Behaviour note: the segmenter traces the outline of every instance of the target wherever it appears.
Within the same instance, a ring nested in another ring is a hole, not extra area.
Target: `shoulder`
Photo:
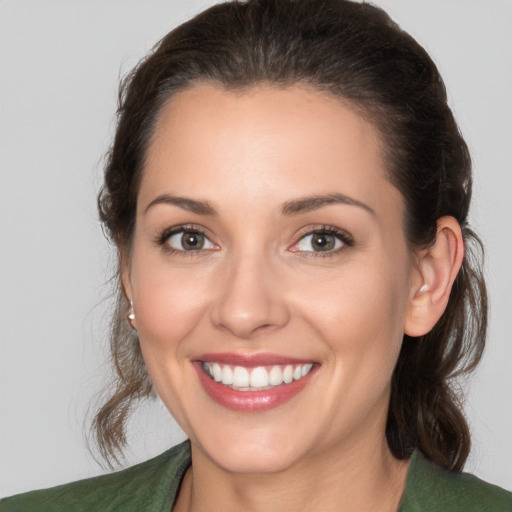
[[[420,452],[415,452],[411,459],[411,464],[407,479],[406,489],[398,512],[418,512],[427,510],[431,512],[512,512],[512,494],[504,489],[483,481],[468,473],[457,473],[446,470],[429,461]]]
[[[121,471],[106,475],[83,480],[43,490],[32,491],[0,500],[0,512],[34,511],[46,512],[110,511],[151,511],[170,510],[182,476],[190,464],[190,444],[186,442],[176,446],[154,458]]]

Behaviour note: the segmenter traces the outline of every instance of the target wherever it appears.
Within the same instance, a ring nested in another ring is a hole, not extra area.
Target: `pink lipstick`
[[[226,353],[204,354],[193,362],[203,388],[210,397],[220,405],[229,409],[240,412],[262,412],[279,406],[292,398],[305,388],[320,365],[310,360],[300,359],[270,354],[241,355]]]

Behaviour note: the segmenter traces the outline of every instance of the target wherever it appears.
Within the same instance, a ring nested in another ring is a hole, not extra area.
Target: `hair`
[[[483,353],[487,324],[487,298],[481,269],[482,243],[467,224],[472,184],[470,155],[448,105],[445,87],[437,68],[424,49],[379,7],[347,0],[252,0],[227,2],[213,6],[167,34],[121,83],[115,139],[107,157],[104,185],[98,197],[99,214],[107,235],[116,244],[121,260],[129,253],[134,229],[138,189],[149,143],[161,108],[176,92],[200,83],[210,83],[233,91],[263,85],[281,88],[299,84],[340,98],[377,127],[384,143],[385,165],[389,180],[402,193],[405,204],[404,231],[412,250],[427,247],[436,240],[437,218],[452,215],[461,226],[466,250],[462,266],[455,280],[446,310],[431,332],[417,339],[405,335],[393,377],[386,431],[388,444],[395,457],[406,458],[416,449],[445,468],[461,471],[470,451],[470,434],[463,412],[459,378],[473,370]],[[126,443],[125,424],[137,400],[153,397],[153,388],[145,367],[137,336],[126,323],[127,301],[122,292],[118,268],[117,301],[111,328],[111,353],[115,370],[115,388],[94,419],[93,428],[102,456],[108,461],[117,461]]]

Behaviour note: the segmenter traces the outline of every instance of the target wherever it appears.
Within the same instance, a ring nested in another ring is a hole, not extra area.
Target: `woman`
[[[99,200],[101,219],[119,251],[119,299],[111,343],[119,377],[117,390],[96,417],[96,432],[105,457],[115,457],[124,443],[124,422],[133,402],[156,391],[191,440],[158,458],[120,473],[4,500],[5,510],[272,510],[506,510],[512,506],[510,493],[460,473],[469,452],[469,433],[450,380],[473,369],[482,354],[486,328],[485,285],[472,255],[479,243],[466,222],[472,188],[469,155],[446,102],[444,87],[435,67],[422,48],[375,7],[338,0],[260,1],[217,5],[170,33],[124,83],[116,135]]]

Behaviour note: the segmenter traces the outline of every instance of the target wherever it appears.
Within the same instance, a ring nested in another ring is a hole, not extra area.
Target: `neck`
[[[264,474],[234,474],[218,467],[199,450],[192,447],[192,465],[185,476],[175,508],[176,512],[192,512],[238,510],[255,512],[277,510],[284,512],[300,510],[314,511],[335,510],[342,512],[356,510],[360,512],[396,512],[404,490],[409,461],[400,461],[394,458],[384,437],[371,446],[366,444],[343,451],[333,450],[319,454],[283,471]]]

